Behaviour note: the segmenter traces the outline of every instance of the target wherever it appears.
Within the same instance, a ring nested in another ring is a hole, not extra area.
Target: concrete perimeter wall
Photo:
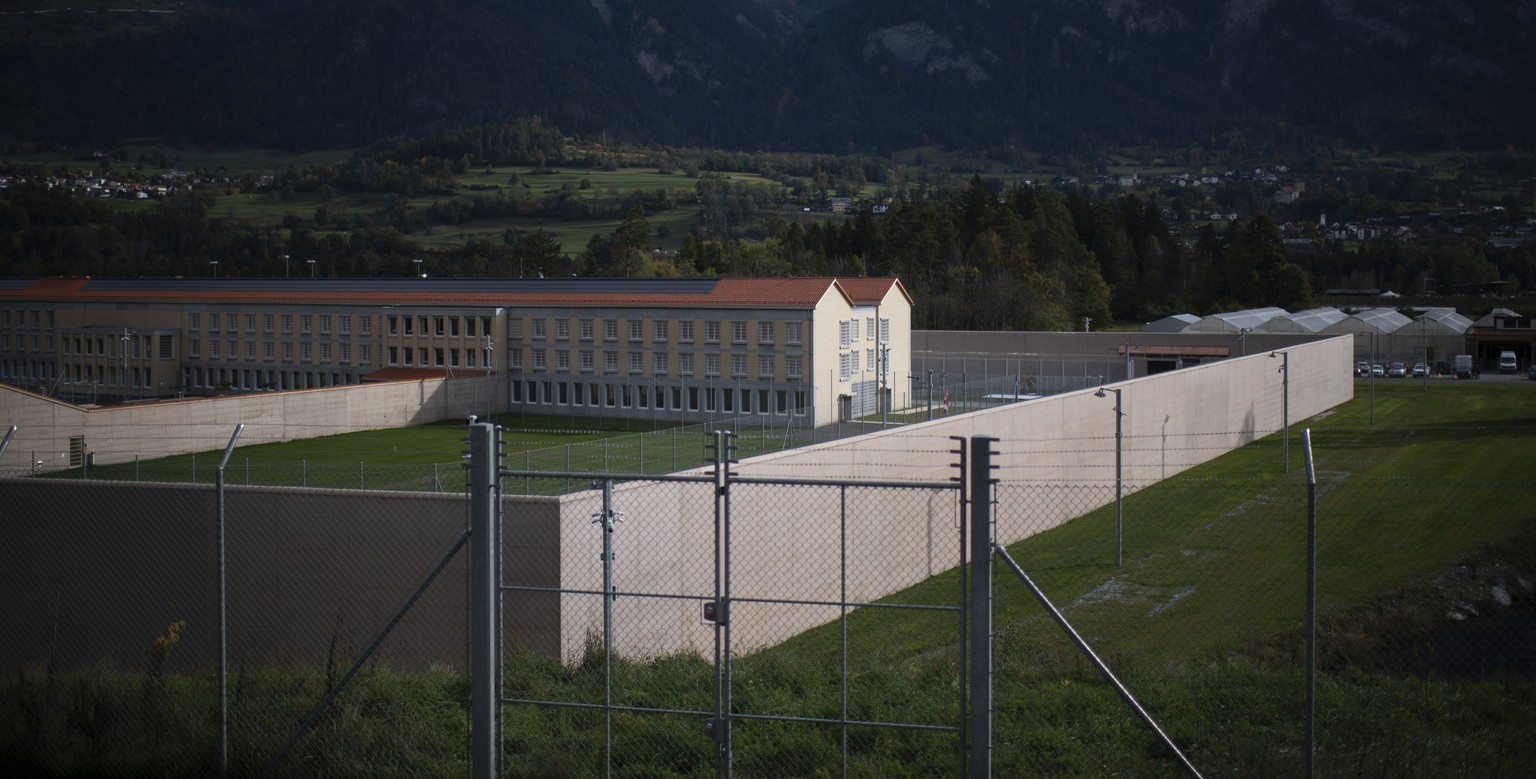
[[[955,475],[952,435],[995,437],[1000,494],[1019,494],[1041,485],[1108,484],[1094,501],[1033,501],[1025,523],[1022,511],[999,512],[999,538],[1007,544],[1053,527],[1113,500],[1115,437],[1114,395],[1100,398],[1085,390],[745,460],[735,470],[745,477],[942,482]],[[638,482],[615,487],[615,508],[628,513],[615,532],[615,584],[620,592],[674,593],[683,599],[621,597],[615,602],[616,649],[624,654],[645,656],[713,650],[713,629],[700,619],[701,602],[713,596],[714,502],[709,484]],[[1266,352],[1108,385],[1122,390],[1125,486],[1128,493],[1281,430],[1286,404],[1282,359]],[[842,497],[836,488],[744,485],[732,490],[732,596],[815,601],[837,600]],[[849,600],[874,600],[959,564],[959,508],[952,493],[920,489],[860,488],[848,495],[848,546],[857,550],[850,568]],[[1289,416],[1294,432],[1306,419],[1353,398],[1353,340],[1348,336],[1289,345]],[[563,497],[560,510],[561,584],[566,590],[601,591],[601,535],[591,521],[599,496],[591,492]],[[732,638],[738,652],[764,646],[836,617],[836,609],[743,608],[732,614]],[[575,661],[588,637],[601,634],[601,598],[565,594],[561,622],[562,656]],[[1291,465],[1302,467],[1298,432]]]
[[[218,656],[217,508],[213,486],[25,479],[0,479],[0,578],[6,590],[0,613],[7,635],[0,643],[0,668],[13,670],[50,664],[64,671],[100,663],[142,671],[147,650],[172,621],[186,620],[181,641],[170,654],[168,670],[186,672],[214,667]],[[225,510],[230,668],[296,664],[345,668],[378,633],[466,529],[468,508],[463,495],[229,486]],[[437,664],[462,669],[467,666],[467,547],[456,555],[393,631],[374,659],[397,668],[414,669]],[[520,530],[507,538],[506,556],[517,561],[514,581],[552,587],[556,584],[555,555],[556,500],[520,497],[506,512]],[[506,634],[549,656],[558,651],[558,601],[552,594],[516,593],[507,598]]]
[[[97,408],[83,408],[0,384],[0,434],[11,425],[19,427],[0,463],[0,472],[30,473],[30,456],[43,463],[37,469],[45,472],[69,467],[69,440],[81,435],[96,464],[132,462],[136,454],[147,458],[224,449],[238,422],[248,425],[239,443],[243,446],[384,428],[404,427],[485,412],[488,384],[497,380],[495,376],[400,381],[278,392],[199,398]]]

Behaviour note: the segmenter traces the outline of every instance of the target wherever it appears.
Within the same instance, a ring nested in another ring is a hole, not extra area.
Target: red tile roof
[[[46,278],[17,289],[0,290],[0,299],[55,299],[75,301],[144,301],[234,303],[240,302],[441,305],[704,308],[813,308],[832,290],[849,302],[878,303],[894,285],[910,298],[895,278],[843,278],[821,277],[774,278],[722,277],[702,293],[689,292],[629,293],[608,291],[597,293],[495,290],[497,279],[487,279],[484,290],[464,291],[465,279],[451,280],[458,289],[446,289],[425,279],[391,289],[348,290],[344,280],[327,280],[326,289],[306,289],[303,280],[241,279],[197,280],[165,279],[162,286],[152,282],[130,289],[89,289],[89,278]],[[594,280],[594,285],[612,291],[614,279]],[[636,280],[635,286],[643,289],[644,280]]]

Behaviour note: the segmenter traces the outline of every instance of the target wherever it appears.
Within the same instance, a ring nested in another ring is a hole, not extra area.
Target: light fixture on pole
[[[312,259],[305,260],[309,266],[311,273],[311,278],[314,278],[316,274],[316,260]]]
[[[1283,428],[1284,472],[1288,473],[1289,459],[1288,455],[1289,433],[1289,373],[1288,369],[1289,355],[1288,351],[1275,351],[1270,354],[1271,359],[1279,356],[1284,359],[1278,371],[1283,374]]]
[[[419,278],[425,278],[425,274],[422,270],[422,266],[423,260],[419,258],[411,260],[415,265],[415,275]]]
[[[1240,356],[1246,356],[1246,345],[1245,340],[1247,333],[1252,332],[1252,328],[1243,327],[1239,329]]]
[[[212,270],[212,276],[217,279],[217,273],[219,262],[217,261],[209,261],[209,265],[211,266]]]
[[[290,254],[284,254],[283,257],[285,265],[285,278],[288,278],[290,274]]]
[[[1123,427],[1122,388],[1099,387],[1094,397],[1102,398],[1106,397],[1106,392],[1113,392],[1115,396],[1116,430],[1115,476],[1116,484],[1115,507],[1115,548],[1116,566],[1121,567],[1123,556],[1123,482],[1122,477],[1123,469]]]

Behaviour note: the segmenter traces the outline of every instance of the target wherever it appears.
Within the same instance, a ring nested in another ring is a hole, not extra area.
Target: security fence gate
[[[553,774],[751,776],[910,772],[956,775],[966,772],[967,594],[963,482],[841,482],[740,476],[731,470],[731,434],[714,436],[712,471],[659,477],[499,470],[501,478],[583,480],[594,489],[565,499],[558,542],[558,577],[525,539],[536,533],[513,514],[501,518],[501,636],[506,636],[498,710],[501,776]],[[931,683],[918,683],[888,661],[895,641],[915,634],[952,636],[942,644],[948,700],[934,700]]]

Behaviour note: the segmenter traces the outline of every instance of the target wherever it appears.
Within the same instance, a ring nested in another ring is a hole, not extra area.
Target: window
[[[690,321],[682,321],[678,323],[679,325],[679,342],[684,343],[692,343],[694,340],[694,322]]]
[[[657,320],[653,322],[653,341],[658,342],[666,342],[668,339],[668,322],[665,320]]]
[[[706,330],[705,339],[707,343],[718,343],[720,340],[720,322],[716,319],[705,323]]]
[[[255,349],[255,343],[249,341],[245,343],[245,360],[253,360],[256,358]]]
[[[720,373],[720,356],[717,354],[705,354],[705,375],[710,376],[718,376]]]
[[[732,321],[731,326],[732,342],[740,344],[747,341],[748,322],[743,321]]]
[[[773,376],[773,366],[774,360],[773,355],[766,354],[758,356],[758,378],[763,379],[771,379]]]
[[[591,341],[594,337],[594,324],[592,319],[582,319],[578,321],[579,329],[579,339],[586,341]]]
[[[790,344],[797,345],[802,343],[802,322],[786,322],[785,327],[786,343]]]
[[[359,364],[364,365],[372,365],[372,354],[371,345],[361,345],[359,348]]]
[[[238,342],[234,341],[228,341],[226,345],[226,349],[225,353],[230,360],[237,359],[238,351]]]
[[[272,361],[274,358],[274,344],[271,342],[265,342],[263,345],[263,359],[267,361]]]
[[[275,318],[273,314],[262,314],[262,328],[263,332],[270,333],[274,332],[274,324]]]
[[[195,332],[201,330],[201,315],[198,313],[192,313],[188,315],[188,329]],[[34,327],[37,326],[36,317],[36,312],[34,312]]]
[[[882,342],[889,342],[890,338],[890,322],[889,318],[881,318],[879,321],[879,340]]]
[[[454,348],[449,351],[449,364],[451,368],[457,368],[461,367],[461,354],[459,349]],[[343,343],[343,351],[347,348]]]
[[[866,338],[872,340],[876,339],[875,319],[872,317],[867,317],[865,323],[865,328]]]
[[[840,379],[845,380],[848,378],[851,372],[851,353],[841,353],[839,356],[839,373]]]
[[[293,359],[293,346],[291,342],[286,342],[282,344],[282,359],[290,363]]]
[[[226,330],[231,333],[238,331],[238,314],[232,313],[227,314],[226,323]]]
[[[366,336],[371,335],[371,326],[372,318],[368,316],[359,317],[359,331],[361,335]]]
[[[323,335],[329,335],[331,332],[332,317],[329,315],[321,315],[318,317],[319,333]]]
[[[331,363],[331,345],[327,343],[323,343],[319,345],[319,359],[321,363]]]
[[[580,370],[589,372],[594,370],[594,359],[593,352],[589,350],[584,350],[580,352]]]
[[[644,369],[643,366],[643,360],[644,354],[641,352],[630,352],[628,355],[628,369],[629,373],[642,373]]]
[[[731,360],[731,375],[734,377],[745,377],[747,374],[747,361],[745,355],[732,355]]]
[[[352,360],[351,353],[351,345],[348,343],[343,343],[339,345],[339,350],[340,362],[343,364],[350,364]]]
[[[531,321],[531,337],[535,339],[544,339],[546,336],[546,320],[542,318],[536,318]]]
[[[434,367],[442,367],[444,364],[444,350],[441,348],[434,348],[433,353],[433,363]],[[325,357],[324,353],[322,351],[322,361],[324,361]]]
[[[679,355],[679,371],[681,375],[692,375],[694,372],[694,355],[686,353]]]
[[[448,322],[449,326],[449,333],[450,337],[459,337],[461,330],[461,318],[456,316],[454,317],[450,317]]]
[[[520,349],[512,349],[508,351],[509,367],[515,369],[522,369],[524,365],[523,351]],[[466,350],[466,359],[467,367],[474,368],[477,366],[477,359],[478,350]]]
[[[424,316],[420,316],[418,319],[418,332],[424,336],[430,332],[428,328],[428,317]]]
[[[618,353],[609,351],[604,353],[604,372],[615,373],[618,371]]]
[[[306,362],[310,362],[312,359],[312,345],[307,342],[301,343],[301,361]]]
[[[636,319],[628,321],[628,341],[641,341],[643,338],[643,320]]]
[[[856,318],[850,321],[851,335],[850,341],[855,342],[861,340],[860,331],[860,320]]]
[[[668,354],[664,353],[655,353],[653,356],[653,373],[657,375],[663,375],[667,374],[669,366]]]
[[[839,348],[844,349],[848,349],[851,339],[851,323],[847,320],[839,320]]]
[[[338,322],[339,332],[343,335],[351,335],[351,329],[352,317],[349,315],[340,315],[338,318]]]
[[[290,314],[283,314],[281,317],[281,329],[283,333],[293,333],[293,316]]]
[[[191,339],[189,342],[189,356],[193,358],[201,358],[201,341],[197,339]]]
[[[871,371],[878,371],[878,366],[875,357],[875,351],[872,347],[865,350],[865,356],[866,364]]]
[[[608,319],[604,321],[604,339],[607,341],[614,341],[618,340],[618,321],[614,319]]]
[[[569,339],[569,319],[555,319],[555,337],[558,339]]]
[[[759,344],[770,345],[774,342],[774,322],[758,322],[758,340]]]
[[[556,370],[569,370],[570,366],[570,355],[568,350],[561,349],[556,351]]]
[[[465,318],[466,336],[471,337],[476,336],[476,318]]]
[[[437,336],[444,336],[446,331],[445,324],[445,318],[441,316],[433,317],[433,333]],[[326,332],[324,328],[322,328],[322,332]]]
[[[312,316],[307,314],[303,315],[300,315],[300,330],[301,334],[307,334],[311,332],[312,320]]]
[[[398,348],[392,346],[388,348],[388,353],[387,364],[392,366],[398,364]]]
[[[851,372],[856,373],[861,372],[861,354],[857,349],[850,353],[851,363]]]
[[[532,349],[533,370],[542,370],[546,369],[546,352],[542,349]]]
[[[521,369],[523,365],[523,352],[519,349],[509,350],[508,360],[510,368],[517,369]],[[465,349],[466,367],[473,369],[477,367],[477,356],[478,352],[475,350]]]

